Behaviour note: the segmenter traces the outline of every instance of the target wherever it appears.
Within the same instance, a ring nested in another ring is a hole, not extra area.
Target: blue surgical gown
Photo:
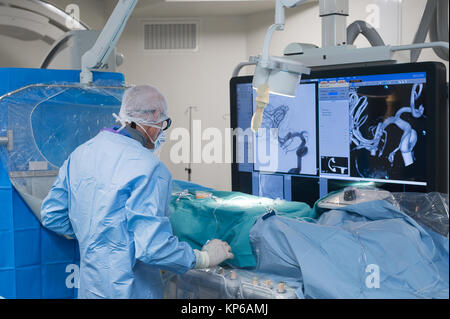
[[[192,249],[187,243],[179,241],[173,234],[168,216],[172,177],[165,165],[151,152],[134,139],[107,131],[102,131],[95,137],[77,148],[64,163],[51,190],[43,202],[41,212],[43,226],[60,234],[74,237],[78,240],[80,251],[80,285],[77,298],[163,298],[163,288],[160,269],[182,274],[195,266],[195,255]]]

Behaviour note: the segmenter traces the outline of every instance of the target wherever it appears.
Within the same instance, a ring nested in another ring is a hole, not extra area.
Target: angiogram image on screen
[[[269,104],[265,107],[261,128],[268,130],[274,128],[278,130],[276,136],[268,133],[257,133],[255,147],[261,144],[261,139],[265,139],[266,143],[270,145],[278,151],[268,156],[276,156],[273,162],[277,163],[276,167],[272,167],[268,171],[295,174],[306,174],[315,175],[317,166],[316,161],[316,89],[315,84],[302,84],[297,87],[296,98],[275,95],[271,94]],[[255,150],[255,170],[265,170],[258,157],[258,152]],[[271,149],[267,146],[267,154]]]
[[[350,89],[349,96],[350,120],[350,148],[351,176],[358,177],[380,179],[425,181],[425,165],[426,111],[424,103],[426,87],[424,83],[411,84],[364,86]]]

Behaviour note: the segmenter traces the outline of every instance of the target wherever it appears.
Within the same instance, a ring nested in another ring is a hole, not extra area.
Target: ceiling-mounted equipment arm
[[[265,37],[263,46],[262,51],[260,64],[264,67],[269,67],[269,53],[270,43],[272,35],[275,30],[284,30],[285,22],[285,7],[291,8],[296,6],[306,1],[307,0],[276,0],[275,7],[275,23],[269,27]]]
[[[253,87],[258,88],[263,87],[271,93],[280,94],[291,96],[295,95],[293,91],[298,80],[301,74],[309,74],[310,70],[301,63],[286,56],[280,57],[270,56],[269,50],[270,46],[270,42],[274,31],[279,30],[284,30],[285,20],[285,8],[292,8],[307,1],[305,0],[276,0],[275,5],[275,23],[268,28],[264,41],[261,55],[249,62],[257,62],[253,82]]]
[[[117,43],[130,16],[138,1],[139,0],[119,0],[119,1],[98,38],[94,46],[82,56],[82,68],[80,76],[80,82],[86,84],[91,83],[93,79],[91,70],[101,68],[108,59],[109,56]]]

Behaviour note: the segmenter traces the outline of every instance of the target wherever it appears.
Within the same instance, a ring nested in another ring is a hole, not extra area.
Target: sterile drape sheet
[[[386,201],[379,200],[328,211],[313,222],[296,220],[277,215],[264,219],[260,217],[250,231],[250,239],[253,249],[258,252],[258,263],[256,271],[283,275],[287,281],[302,283],[296,292],[299,298],[449,298],[449,240],[426,226],[419,224],[413,219]]]
[[[210,239],[217,238],[228,242],[234,254],[234,259],[226,261],[229,265],[241,268],[251,268],[256,266],[256,259],[249,240],[249,231],[259,217],[268,213],[273,209],[281,215],[293,220],[306,218],[311,220],[315,217],[315,213],[307,204],[299,202],[291,202],[260,197],[237,192],[218,191],[192,183],[175,180],[172,187],[172,195],[170,205],[170,219],[174,234],[182,241],[188,242],[192,248],[200,249]]]

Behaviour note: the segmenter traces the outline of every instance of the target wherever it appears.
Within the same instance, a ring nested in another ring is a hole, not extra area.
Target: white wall
[[[126,79],[129,84],[152,84],[159,88],[166,97],[169,104],[170,115],[173,120],[172,127],[182,127],[189,129],[188,116],[185,112],[188,106],[196,106],[199,110],[193,113],[193,120],[201,120],[202,128],[212,127],[219,128],[223,133],[225,128],[230,126],[229,111],[229,82],[233,69],[238,62],[247,59],[246,46],[246,23],[243,17],[200,17],[199,36],[199,49],[197,53],[157,54],[150,54],[143,51],[143,30],[141,19],[135,18],[130,19],[118,44],[117,49],[125,55],[125,62],[117,71],[125,73]],[[192,181],[207,186],[225,190],[231,188],[231,171],[230,164],[192,164]],[[175,143],[167,140],[162,153],[162,158],[172,173],[175,179],[187,179],[186,164],[173,164],[169,159],[169,147]]]

